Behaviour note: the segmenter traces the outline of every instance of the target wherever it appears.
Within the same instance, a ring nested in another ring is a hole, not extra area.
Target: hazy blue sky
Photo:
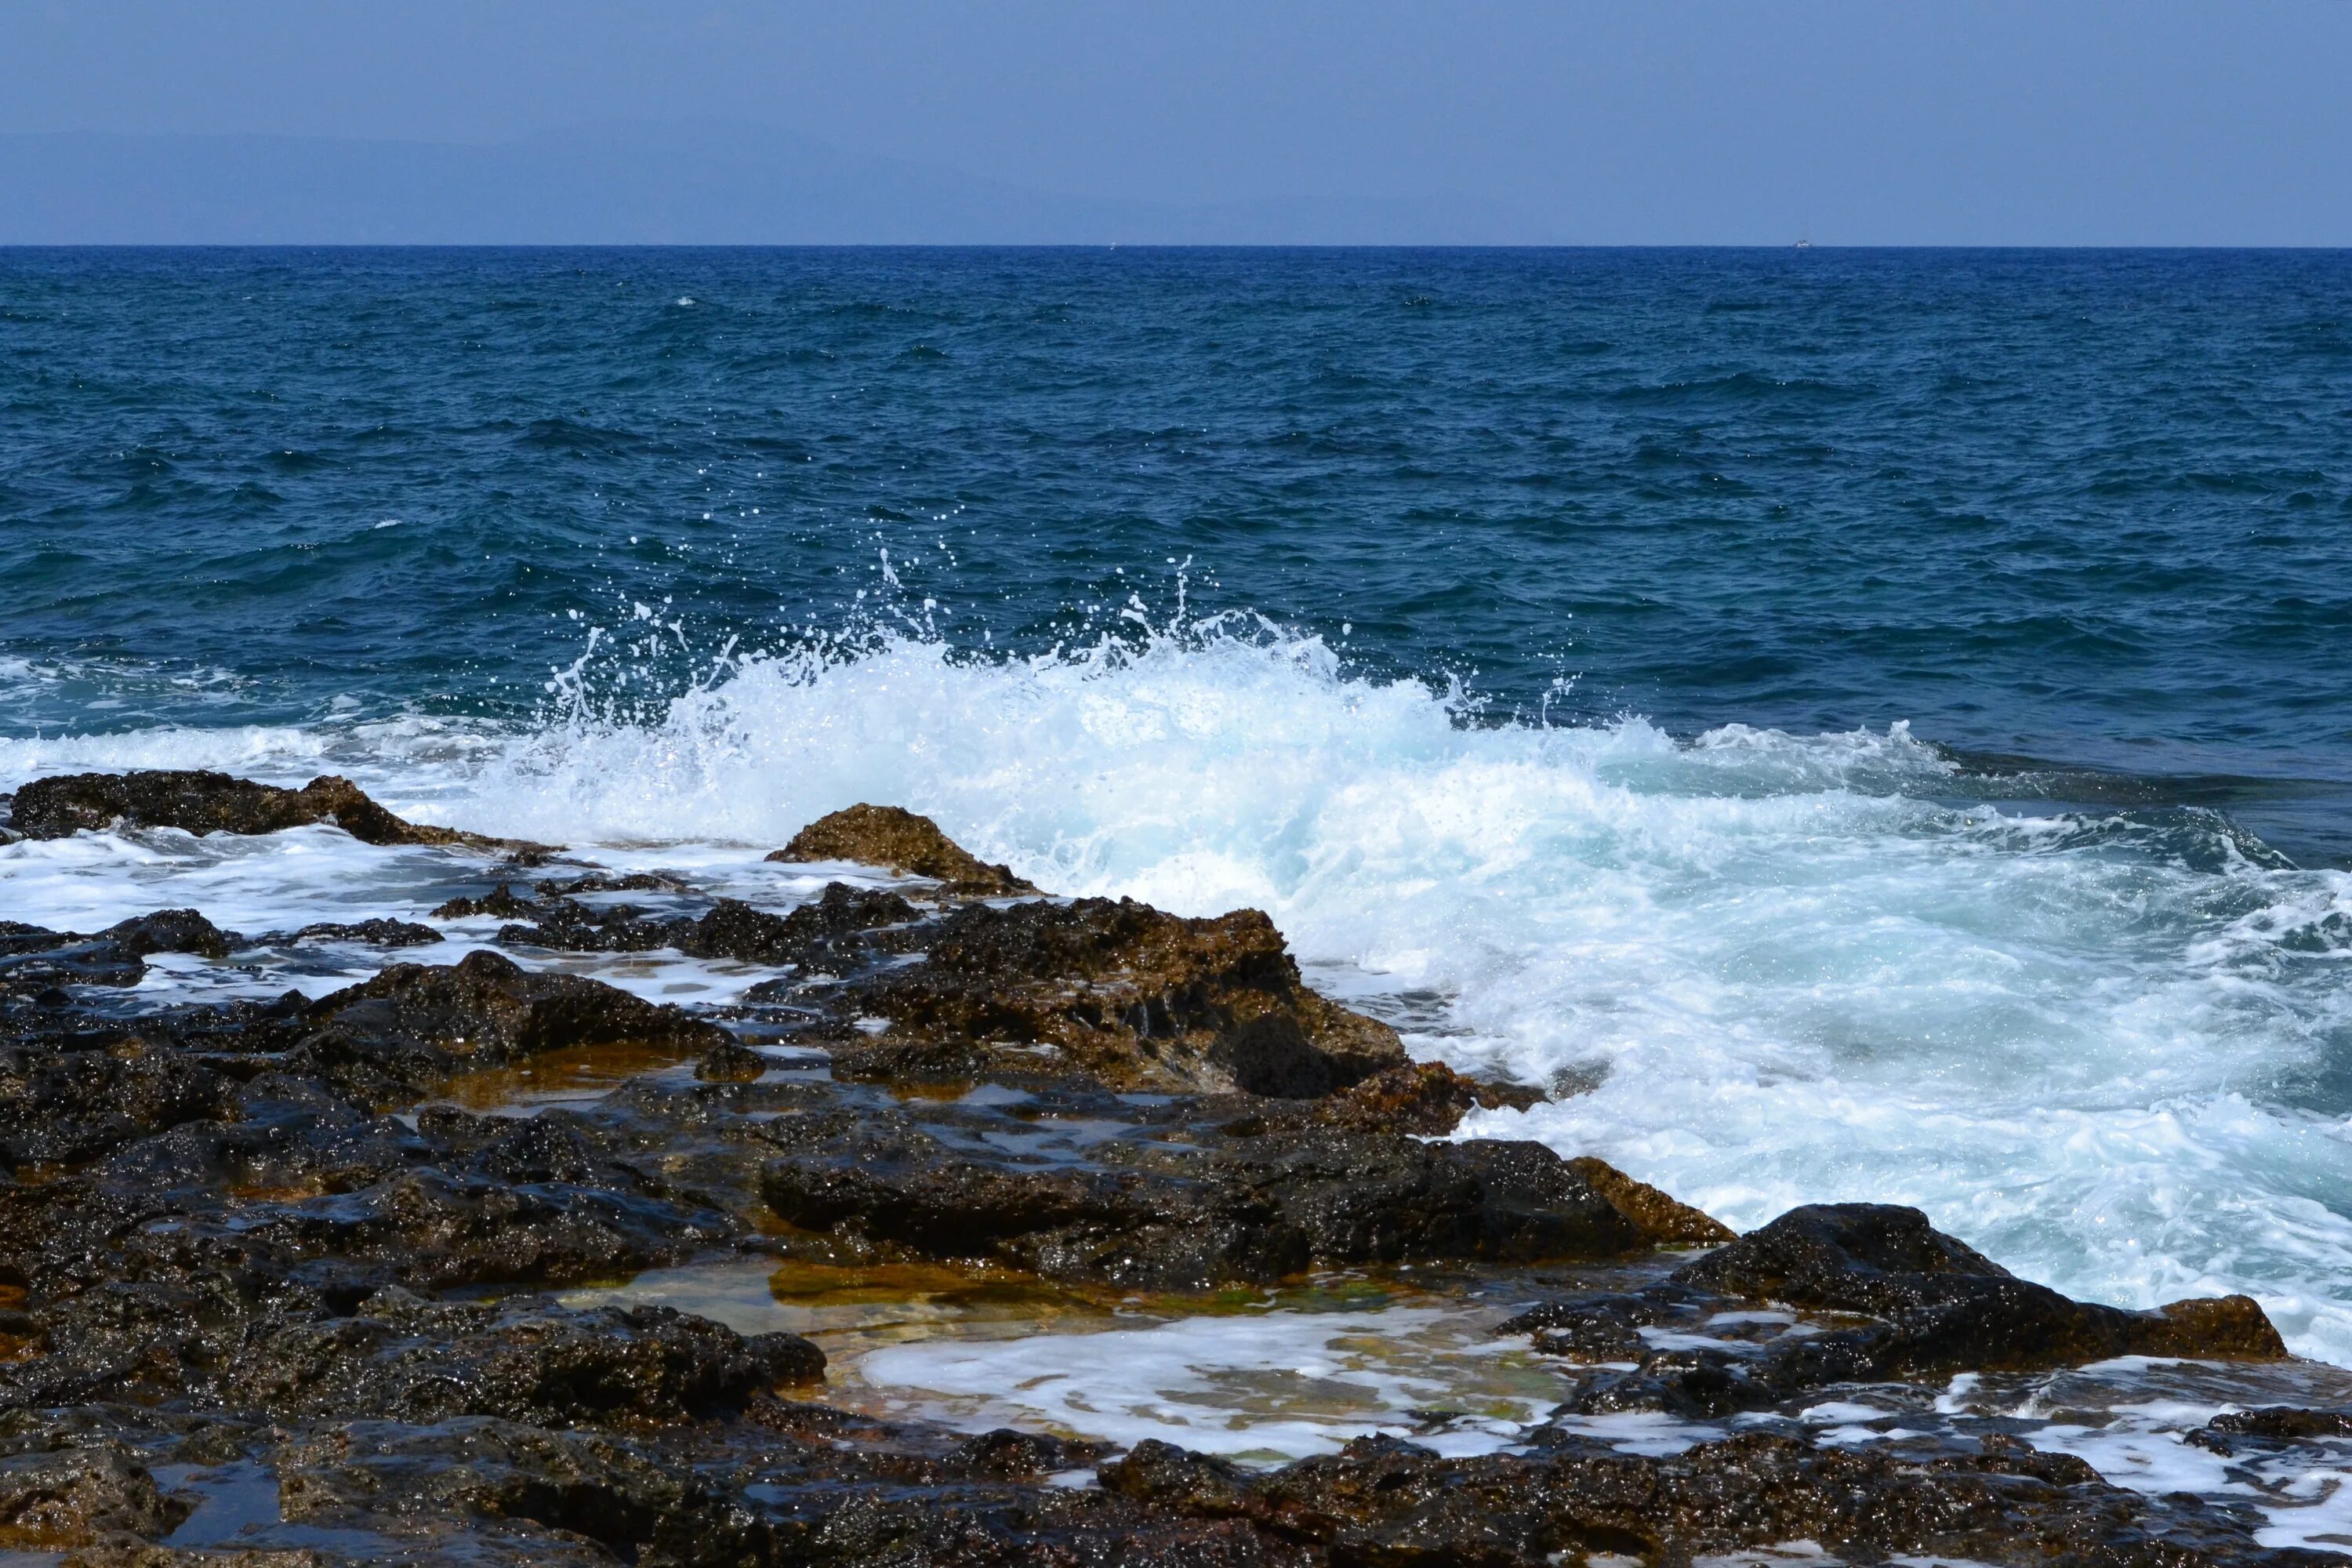
[[[1066,195],[1172,204],[1448,197],[1509,206],[1547,234],[1592,242],[1788,242],[1805,226],[1822,243],[2352,243],[2352,4],[2343,0],[1628,0],[1612,5],[1503,0],[1132,4],[1040,0],[654,5],[626,0],[387,0],[362,6],[280,0],[0,0],[0,132],[242,133],[488,143],[595,122],[686,118],[745,122]]]

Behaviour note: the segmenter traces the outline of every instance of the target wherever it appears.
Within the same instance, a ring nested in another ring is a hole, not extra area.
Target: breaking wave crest
[[[1331,647],[1255,620],[1230,619],[1029,658],[978,657],[917,630],[794,654],[727,657],[651,713],[625,713],[583,664],[558,679],[548,719],[531,727],[430,719],[286,729],[171,730],[0,743],[8,778],[78,766],[216,765],[291,782],[332,766],[408,811],[485,831],[573,843],[777,842],[816,815],[861,799],[897,802],[933,816],[968,846],[1060,892],[1133,896],[1188,914],[1255,904],[1276,919],[1318,982],[1398,1021],[1417,1054],[1559,1087],[1563,1098],[1528,1112],[1489,1112],[1467,1131],[1526,1133],[1607,1158],[1745,1227],[1803,1200],[1907,1201],[2016,1269],[2072,1293],[2133,1305],[2230,1289],[2258,1295],[2298,1350],[2352,1363],[2352,876],[2285,866],[2211,810],[1996,812],[1948,755],[1906,730],[1804,736],[1733,725],[1679,740],[1633,716],[1601,727],[1486,721],[1458,691],[1353,674]]]

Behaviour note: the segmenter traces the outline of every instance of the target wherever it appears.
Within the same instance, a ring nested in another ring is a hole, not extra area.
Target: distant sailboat
[[[1801,237],[1795,243],[1793,248],[1800,250],[1809,250],[1813,247],[1810,236],[1810,225],[1808,220],[1801,226]]]

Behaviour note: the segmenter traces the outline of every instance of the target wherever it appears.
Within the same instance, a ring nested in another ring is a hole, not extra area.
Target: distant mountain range
[[[0,134],[0,244],[989,244],[992,243],[1428,244],[1559,242],[1569,236],[1507,205],[1448,197],[1376,199],[1316,197],[1192,205],[1057,195],[937,166],[850,153],[813,138],[728,122],[593,125],[491,146],[259,136],[137,136],[102,133]]]

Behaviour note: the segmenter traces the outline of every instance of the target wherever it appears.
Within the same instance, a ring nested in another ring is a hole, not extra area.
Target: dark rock
[[[11,1166],[72,1163],[99,1157],[133,1140],[190,1121],[228,1115],[235,1086],[231,1081],[172,1050],[126,1043],[110,1048],[50,1051],[0,1047],[0,1156]]]
[[[163,1493],[144,1464],[119,1445],[107,1444],[65,1451],[20,1455],[0,1458],[0,1544],[12,1547],[66,1548],[89,1544],[118,1531],[150,1537],[166,1534],[191,1511],[188,1502]]]
[[[1843,1204],[1802,1206],[1678,1271],[1675,1279],[1683,1284],[1731,1296],[1887,1316],[1973,1289],[1959,1282],[2011,1279],[2008,1271],[1953,1237],[1936,1231],[1917,1209],[1885,1205]]]
[[[716,1322],[661,1307],[572,1310],[536,1298],[510,1298],[494,1306],[424,1301],[393,1293],[365,1302],[357,1316],[287,1323],[254,1340],[237,1357],[220,1386],[220,1398],[284,1417],[327,1415],[436,1421],[461,1415],[493,1415],[545,1426],[657,1424],[715,1415],[781,1384],[821,1381],[825,1358],[810,1342],[782,1332],[743,1337]]]
[[[2185,1442],[2227,1456],[2249,1447],[2273,1447],[2284,1444],[2352,1438],[2352,1410],[2268,1406],[2221,1415],[2185,1436]]]
[[[510,883],[501,881],[488,894],[478,898],[461,897],[448,900],[429,912],[434,919],[463,919],[487,915],[509,920],[530,917],[539,912],[538,901],[515,895]]]
[[[428,1083],[457,1070],[499,1066],[557,1047],[631,1042],[702,1052],[732,1039],[726,1030],[675,1007],[649,1003],[600,982],[567,975],[529,972],[495,952],[476,952],[451,967],[394,964],[370,980],[320,998],[308,1011],[312,1028],[289,1057],[291,1070],[315,1073],[341,1089],[378,1101],[415,1096]]]
[[[1573,1438],[1528,1455],[1449,1460],[1395,1438],[1359,1438],[1339,1454],[1257,1474],[1150,1440],[1099,1470],[1104,1489],[1161,1510],[1247,1524],[1270,1536],[1318,1549],[1332,1563],[1534,1566],[1607,1553],[1665,1563],[1807,1541],[1852,1562],[1906,1555],[2006,1562],[2078,1562],[2144,1568],[2319,1563],[2319,1553],[2267,1550],[2237,1517],[2175,1506],[2104,1484],[2083,1460],[1996,1440],[1982,1454],[1927,1460],[1883,1451],[1818,1448],[1786,1438],[1755,1434],[1704,1445],[1668,1458],[1635,1456]]]
[[[699,1250],[731,1242],[741,1231],[732,1216],[653,1191],[618,1167],[588,1158],[579,1146],[549,1148],[544,1132],[491,1145],[473,1170],[433,1165],[399,1171],[363,1189],[281,1205],[243,1221],[242,1237],[295,1258],[340,1259],[420,1289],[442,1289],[494,1283],[546,1284],[621,1279],[646,1268],[682,1262]]]
[[[158,952],[184,952],[217,959],[226,957],[241,942],[234,934],[222,931],[194,909],[168,910],[122,921],[97,934],[100,939],[142,956]]]
[[[720,1082],[753,1082],[764,1075],[770,1064],[759,1052],[735,1040],[713,1047],[697,1064],[694,1075],[698,1080]]]
[[[624,1443],[591,1434],[553,1431],[498,1418],[472,1417],[424,1426],[370,1421],[348,1423],[289,1447],[280,1454],[280,1503],[286,1519],[316,1528],[348,1528],[379,1520],[528,1521],[560,1533],[508,1561],[530,1564],[617,1561],[732,1568],[774,1562],[768,1529],[740,1505],[732,1506],[686,1467],[667,1467]],[[474,1561],[474,1551],[451,1552],[428,1561]],[[594,1555],[572,1556],[587,1544]]]
[[[778,1216],[799,1227],[888,1244],[940,1259],[997,1263],[1053,1278],[1171,1289],[1205,1289],[1237,1281],[1272,1281],[1314,1268],[1446,1261],[1527,1262],[1624,1256],[1647,1245],[1639,1228],[1550,1151],[1534,1143],[1425,1143],[1407,1136],[1324,1131],[1220,1140],[1189,1152],[1126,1144],[1104,1151],[1104,1169],[1024,1171],[959,1157],[919,1131],[853,1121],[805,1128],[796,1152],[764,1167],[761,1192]],[[800,1130],[780,1123],[771,1136],[792,1139]]]
[[[1937,1380],[1962,1371],[2040,1371],[2133,1354],[2213,1359],[2282,1360],[2285,1348],[2257,1304],[2243,1297],[2175,1303],[2150,1313],[2074,1301],[2040,1284],[2018,1279],[1958,1241],[1933,1229],[1919,1211],[1885,1205],[1845,1205],[1802,1207],[1678,1270],[1662,1284],[1633,1295],[1573,1297],[1516,1318],[1503,1331],[1533,1331],[1537,1348],[1585,1360],[1636,1362],[1633,1370],[1588,1372],[1578,1380],[1566,1407],[1585,1414],[1651,1409],[1706,1418],[1775,1405],[1834,1384]],[[1705,1326],[1715,1310],[1735,1306],[1786,1306],[1849,1316],[1819,1332],[1780,1334],[1757,1346]],[[1639,1331],[1661,1325],[1723,1342],[1651,1351]]]
[[[806,964],[841,956],[845,941],[869,931],[915,921],[919,912],[903,899],[887,891],[859,889],[839,882],[829,884],[817,900],[779,918],[734,900],[723,900],[693,924],[677,944],[691,956],[731,959],[753,963]]]
[[[939,881],[950,892],[982,897],[1034,894],[1038,889],[1003,866],[983,863],[950,839],[932,820],[898,807],[861,804],[830,814],[803,828],[784,847],[767,856],[768,860],[789,862],[841,861],[869,865]]]
[[[386,918],[375,918],[353,923],[316,923],[303,927],[283,940],[295,942],[310,941],[339,941],[396,948],[434,944],[444,940],[442,933],[425,925]]]
[[[1837,1205],[1803,1206],[1676,1272],[1679,1285],[1804,1307],[1864,1313],[1892,1320],[1896,1332],[1879,1350],[1884,1365],[1927,1374],[1947,1370],[2039,1369],[2130,1354],[2263,1360],[2285,1359],[2285,1347],[2258,1305],[2243,1296],[2176,1302],[2150,1313],[2075,1302],[2037,1284],[2019,1279],[1966,1245],[1932,1228],[1923,1213],[1893,1205]]]
[[[1246,909],[1213,920],[1185,920],[1127,900],[963,907],[937,922],[923,962],[876,971],[851,983],[841,1005],[889,1020],[886,1035],[835,1052],[837,1074],[885,1078],[907,1043],[952,1042],[991,1051],[1014,1071],[1079,1070],[1119,1089],[1193,1089],[1241,1088],[1285,1095],[1324,1094],[1406,1062],[1394,1031],[1308,990],[1270,920]]]
[[[614,875],[595,871],[566,880],[551,880],[539,884],[538,891],[541,897],[565,897],[586,893],[640,891],[691,892],[692,885],[680,878],[663,872],[643,872]]]
[[[10,921],[0,921],[0,994],[35,994],[67,985],[91,984],[122,987],[136,985],[146,973],[146,964],[137,952],[114,942]],[[70,994],[61,994],[60,1005],[70,1004]]]
[[[200,836],[215,831],[254,836],[326,822],[369,844],[538,848],[445,828],[409,823],[372,800],[347,779],[325,774],[293,791],[207,771],[141,771],[125,773],[79,773],[40,779],[21,785],[14,798],[12,824],[16,831],[34,839],[65,837],[78,831],[101,831],[121,823],[135,826],[176,828]]]
[[[641,908],[626,905],[592,906],[566,897],[544,895],[527,903],[503,884],[486,899],[453,900],[434,912],[447,918],[488,914],[518,920],[499,931],[499,941],[570,952],[642,952],[670,946],[691,956],[772,964],[853,966],[864,957],[855,940],[862,932],[916,920],[915,908],[895,894],[834,884],[816,900],[779,917],[732,900],[720,900],[699,918],[649,919]]]
[[[1540,1090],[1472,1079],[1440,1063],[1409,1063],[1382,1069],[1312,1107],[1311,1116],[1321,1124],[1370,1131],[1405,1131],[1432,1137],[1453,1132],[1464,1116],[1475,1109],[1522,1109],[1542,1100]]]

